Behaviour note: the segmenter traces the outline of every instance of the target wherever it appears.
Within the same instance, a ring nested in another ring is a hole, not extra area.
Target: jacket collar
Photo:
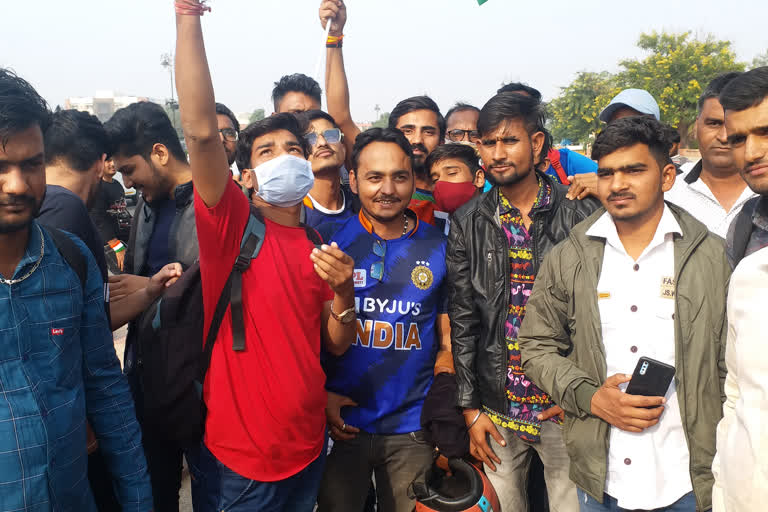
[[[182,210],[192,203],[193,199],[193,182],[189,181],[175,187],[174,192],[175,205],[177,210]],[[154,212],[154,208],[152,204],[142,200],[145,221],[149,222],[152,217]]]
[[[706,226],[696,219],[685,210],[667,201],[666,206],[670,209],[684,235],[675,237],[674,243],[675,249],[675,272],[679,271],[694,249],[708,236],[709,232]],[[601,268],[604,251],[605,239],[587,235],[587,231],[606,213],[605,208],[601,207],[584,221],[573,228],[569,236],[580,254],[582,262],[586,262],[593,273],[592,277],[596,284]]]
[[[703,165],[703,160],[699,160],[691,170],[685,175],[684,180],[689,186],[698,180],[702,171]]]
[[[550,201],[547,205],[543,206],[536,211],[540,213],[552,211],[564,198],[566,188],[547,175],[538,171],[535,171],[538,177],[545,183],[549,184],[551,189]],[[498,186],[494,186],[488,193],[482,195],[477,209],[488,217],[498,219],[498,215],[500,202],[500,190]]]

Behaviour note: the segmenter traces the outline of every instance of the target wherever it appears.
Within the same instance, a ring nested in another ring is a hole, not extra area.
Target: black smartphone
[[[631,379],[626,389],[626,393],[634,395],[651,396],[665,396],[675,374],[675,367],[647,357],[641,357],[638,362]]]

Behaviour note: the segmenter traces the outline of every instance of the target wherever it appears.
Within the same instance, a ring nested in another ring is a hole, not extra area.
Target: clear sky
[[[640,1],[490,0],[480,8],[474,0],[347,0],[349,16],[344,49],[351,91],[353,117],[358,121],[373,120],[376,103],[388,112],[400,98],[426,93],[432,95],[444,111],[459,99],[481,106],[503,82],[520,80],[530,83],[551,98],[580,71],[616,70],[619,59],[643,55],[634,45],[640,32],[653,30],[690,31],[732,41],[740,59],[748,61],[768,48],[768,2],[760,0],[644,0]],[[164,99],[170,95],[169,75],[160,65],[160,55],[173,49],[175,31],[172,0],[3,0],[3,27],[0,31],[0,66],[11,67],[34,84],[54,107],[70,96],[92,96],[97,90],[112,89],[126,94]],[[315,64],[323,48],[323,34],[317,18],[320,0],[210,0],[214,11],[202,18],[217,98],[239,113],[264,108],[271,112],[270,96],[272,85],[281,75],[296,72],[314,74]]]

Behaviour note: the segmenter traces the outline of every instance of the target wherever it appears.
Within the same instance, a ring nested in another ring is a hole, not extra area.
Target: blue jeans
[[[198,453],[187,458],[192,479],[192,496],[194,512],[280,512],[284,511],[313,512],[324,469],[327,449],[327,438],[326,443],[317,459],[297,474],[283,480],[274,482],[261,482],[248,479],[236,473],[224,465],[202,444]]]
[[[577,489],[578,496],[580,507],[580,512],[631,512],[630,510],[619,507],[616,499],[604,493],[604,499],[602,504],[590,496],[581,489]],[[696,500],[693,492],[685,495],[676,502],[666,507],[659,508],[648,512],[696,512]]]

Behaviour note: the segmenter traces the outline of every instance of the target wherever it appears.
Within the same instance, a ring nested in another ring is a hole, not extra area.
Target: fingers
[[[358,404],[348,397],[344,397],[341,401],[340,403],[340,407],[350,406],[353,407],[358,407]]]
[[[178,277],[174,277],[166,282],[165,287],[168,288],[177,282],[179,278]]]
[[[564,416],[563,410],[558,406],[554,406],[547,409],[537,416],[538,421],[545,421],[550,419],[556,416]]]
[[[500,463],[501,461],[490,446],[484,438],[481,443],[479,442],[475,443],[476,451],[473,455],[477,458],[483,461],[484,465],[485,464],[494,471],[496,471],[496,467],[495,463]]]
[[[331,436],[334,441],[340,441],[340,440],[344,441],[353,439],[356,437],[355,433],[350,433],[351,431],[349,426],[347,426],[347,431],[342,431],[338,426],[332,425],[329,430]]]
[[[506,446],[506,442],[494,425],[491,422],[490,427],[487,431],[491,436],[500,446],[504,447]],[[500,458],[499,460],[491,448],[491,453],[493,453],[494,460],[496,460],[496,462],[500,462]],[[490,450],[490,445],[489,448]]]
[[[312,254],[318,258],[323,260],[331,264],[340,263],[345,266],[354,266],[354,260],[348,255],[339,249],[337,244],[334,242],[330,245],[322,245],[319,250],[317,249],[313,250]]]
[[[575,199],[585,192],[585,187],[579,182],[574,182],[570,187],[567,193],[567,198],[571,199]]]
[[[666,399],[663,397],[653,397],[638,395],[625,394],[622,397],[621,401],[622,405],[634,408],[645,408],[660,407],[666,403]]]
[[[617,387],[621,384],[631,381],[631,375],[621,374],[614,374],[606,379],[603,385],[605,387]]]

